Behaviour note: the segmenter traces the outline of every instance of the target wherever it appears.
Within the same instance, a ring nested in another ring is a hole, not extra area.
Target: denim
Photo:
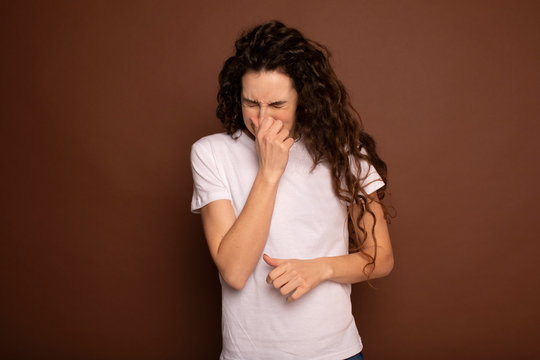
[[[352,356],[353,357],[350,357],[344,360],[364,360],[364,358],[362,352],[361,352],[357,354]]]

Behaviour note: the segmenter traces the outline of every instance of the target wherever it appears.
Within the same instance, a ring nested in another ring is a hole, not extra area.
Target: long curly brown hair
[[[378,156],[374,139],[365,132],[359,115],[352,105],[343,84],[339,81],[329,62],[330,53],[326,47],[317,42],[306,38],[296,29],[288,27],[278,21],[271,21],[244,32],[235,43],[236,53],[226,60],[219,76],[219,84],[217,116],[223,124],[227,134],[232,135],[246,128],[242,115],[241,102],[241,79],[247,70],[262,71],[279,70],[291,77],[298,95],[298,102],[294,127],[292,131],[295,136],[301,137],[313,160],[313,168],[323,161],[328,162],[331,168],[333,187],[338,198],[348,204],[349,253],[360,252],[369,260],[363,271],[369,277],[374,268],[377,251],[377,241],[375,235],[376,218],[367,199],[367,195],[362,185],[367,175],[361,176],[361,161],[366,160],[375,167],[385,184],[377,193],[380,202],[385,196],[387,180],[387,167],[384,161]],[[368,229],[364,229],[360,220],[367,211],[373,218],[372,234],[375,244],[374,253],[371,255],[363,249]],[[352,204],[356,208],[356,227],[352,226]],[[389,221],[388,211],[385,205],[381,203],[386,221]],[[365,148],[367,156],[360,151]]]

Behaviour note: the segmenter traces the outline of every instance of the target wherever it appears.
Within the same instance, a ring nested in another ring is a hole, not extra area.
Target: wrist
[[[274,186],[278,184],[280,180],[281,176],[281,173],[270,172],[259,169],[258,174],[257,172],[257,177],[259,180],[267,185]]]
[[[318,263],[319,262],[321,270],[322,278],[323,281],[330,280],[332,280],[334,272],[334,270],[332,266],[332,263],[328,257],[320,257],[322,258],[317,258]]]

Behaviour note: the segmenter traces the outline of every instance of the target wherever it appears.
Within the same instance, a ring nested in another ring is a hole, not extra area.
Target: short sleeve
[[[191,147],[191,165],[193,177],[193,194],[191,204],[191,211],[194,213],[200,213],[200,209],[211,202],[220,199],[231,199],[230,191],[227,187],[225,182],[220,175],[213,151],[209,142],[204,142],[198,141]]]
[[[374,192],[384,186],[385,184],[378,172],[376,171],[375,167],[366,160],[362,159],[361,162],[361,174],[362,186],[366,194],[370,194]],[[361,154],[367,155],[367,151],[363,147],[361,150]]]

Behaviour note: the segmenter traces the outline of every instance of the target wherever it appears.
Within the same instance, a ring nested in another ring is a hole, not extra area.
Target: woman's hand
[[[289,131],[283,127],[282,121],[271,118],[272,117],[261,118],[260,122],[252,120],[256,138],[255,143],[256,150],[259,157],[259,170],[266,179],[273,181],[278,181],[285,170],[288,160],[289,151],[294,143],[293,139],[289,137]]]
[[[281,294],[286,297],[288,302],[295,301],[317,286],[323,281],[330,277],[330,268],[323,262],[318,259],[298,260],[300,259],[282,259],[272,258],[264,253],[263,258],[266,263],[275,268],[269,272],[266,281],[280,291]]]

